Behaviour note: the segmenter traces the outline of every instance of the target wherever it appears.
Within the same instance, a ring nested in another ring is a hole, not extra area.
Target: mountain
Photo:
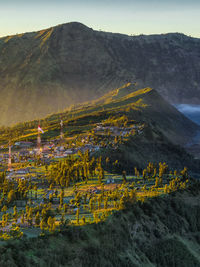
[[[120,112],[119,110],[126,113],[127,116],[136,121],[144,122],[148,124],[152,128],[155,126],[164,135],[170,140],[174,143],[179,144],[185,144],[196,132],[199,127],[188,119],[174,107],[170,104],[162,97],[158,93],[157,91],[149,87],[140,89],[133,83],[128,83],[117,89],[113,90],[106,94],[102,97],[98,99],[76,108],[72,111],[74,116],[81,114],[82,117],[84,113],[83,110],[85,110],[85,115],[89,116],[88,115],[94,112],[100,111],[101,113],[102,109],[105,113],[107,113],[119,116]],[[131,106],[130,110],[127,109]]]
[[[136,81],[140,88],[148,86],[154,88],[172,103],[194,103],[199,104],[200,85],[200,39],[189,37],[179,33],[143,36],[130,36],[119,34],[96,31],[80,23],[74,22],[35,32],[5,37],[0,39],[0,111],[1,115],[0,123],[5,125],[37,118],[62,110],[66,107],[71,105],[100,97],[114,88],[120,87],[126,82]]]
[[[104,164],[108,156],[110,159],[110,164],[104,167],[110,171],[121,173],[125,168],[127,172],[133,172],[133,165],[141,169],[145,167],[148,161],[156,163],[160,162],[167,162],[172,169],[181,169],[186,166],[195,173],[200,167],[199,161],[197,161],[181,147],[187,143],[196,133],[199,128],[196,124],[192,122],[160,96],[154,89],[148,88],[139,89],[135,84],[128,83],[121,87],[111,91],[100,98],[84,104],[78,105],[61,113],[53,114],[45,118],[40,120],[40,124],[44,131],[42,138],[43,141],[55,141],[60,139],[60,120],[63,119],[63,131],[66,145],[77,148],[85,145],[82,142],[85,138],[90,140],[88,145],[100,145],[101,149],[95,154],[102,157]],[[19,124],[9,129],[4,127],[0,128],[0,145],[5,144],[11,135],[14,142],[21,140],[31,141],[35,142],[37,138],[37,129],[38,121],[32,121]],[[113,169],[113,164],[116,160],[120,163],[118,167]]]

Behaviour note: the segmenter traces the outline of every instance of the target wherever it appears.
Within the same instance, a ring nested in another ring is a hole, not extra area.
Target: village
[[[71,155],[77,155],[78,151],[84,153],[87,151],[94,153],[100,150],[104,146],[112,145],[112,146],[116,147],[115,140],[113,138],[107,143],[100,142],[94,139],[94,133],[97,138],[104,136],[107,138],[110,136],[113,137],[118,137],[125,138],[131,135],[141,135],[144,127],[143,125],[131,125],[131,127],[121,127],[106,125],[105,126],[106,122],[101,123],[97,123],[95,128],[92,130],[93,134],[84,134],[74,137],[71,142],[66,142],[67,138],[64,138],[63,129],[63,122],[61,121],[60,135],[58,138],[50,140],[42,140],[42,133],[44,133],[40,126],[38,126],[38,134],[36,142],[26,141],[18,141],[14,142],[8,146],[1,146],[0,151],[0,165],[4,171],[8,165],[8,173],[7,178],[10,179],[19,178],[24,179],[24,176],[29,173],[32,165],[39,160],[41,165],[49,165],[53,161],[59,159],[63,159]],[[5,152],[7,148],[8,153]],[[21,166],[26,166],[24,168]],[[4,152],[1,152],[2,149]]]
[[[89,223],[96,223],[107,218],[114,210],[123,209],[126,202],[143,201],[145,197],[154,196],[170,192],[179,188],[184,188],[186,184],[181,175],[176,173],[170,174],[167,165],[160,163],[159,167],[149,163],[146,169],[140,172],[135,168],[134,175],[126,175],[125,171],[121,175],[109,173],[103,169],[101,156],[96,157],[95,153],[100,151],[104,147],[110,146],[115,149],[117,145],[116,138],[118,142],[123,142],[128,136],[142,134],[143,125],[133,125],[128,127],[106,126],[98,123],[94,129],[88,134],[79,135],[69,139],[65,138],[61,126],[60,135],[57,139],[47,140],[42,140],[42,135],[44,132],[39,124],[38,129],[37,142],[25,141],[17,141],[7,147],[2,147],[3,152],[0,152],[0,166],[2,169],[0,180],[1,187],[1,198],[0,202],[1,208],[0,216],[2,217],[1,224],[0,233],[3,239],[8,239],[14,236],[20,236],[24,234],[28,236],[35,236],[43,234],[47,231],[52,232],[67,224],[79,225]],[[183,174],[186,176],[187,169]],[[6,148],[9,153],[6,153]],[[109,158],[105,160],[108,162]]]

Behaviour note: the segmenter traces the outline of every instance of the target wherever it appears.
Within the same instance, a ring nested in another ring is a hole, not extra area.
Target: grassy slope
[[[199,127],[184,116],[171,105],[164,100],[156,91],[150,88],[138,89],[133,83],[128,83],[122,87],[111,92],[105,95],[101,98],[95,101],[91,102],[86,105],[75,108],[69,112],[68,117],[76,118],[76,120],[81,119],[81,116],[85,117],[95,115],[101,115],[101,111],[103,113],[112,113],[117,115],[121,110],[123,112],[131,118],[137,121],[143,121],[147,123],[151,126],[155,126],[159,130],[168,138],[173,142],[181,144],[185,143],[195,132]],[[88,122],[91,122],[93,118],[91,117]],[[130,107],[130,109],[126,108]],[[104,114],[102,115],[106,117]]]
[[[133,84],[129,83],[118,89],[114,90],[95,101],[90,102],[80,105],[75,106],[61,113],[53,114],[40,121],[45,130],[59,130],[59,125],[61,116],[65,125],[76,125],[74,126],[92,125],[105,119],[111,115],[119,115],[123,113],[136,121],[148,123],[151,127],[155,126],[168,138],[175,143],[185,143],[195,132],[199,127],[188,119],[167,102],[154,90],[150,88],[139,89]],[[11,128],[11,131],[17,129],[22,129],[26,135],[36,134],[38,121],[36,119],[35,121],[18,124],[14,127]],[[59,131],[57,133],[59,136]]]
[[[28,240],[7,242],[0,245],[1,258],[0,259],[0,267],[8,266],[12,267],[17,266],[86,266],[121,266],[178,266],[176,267],[200,266],[200,258],[198,252],[200,248],[200,240],[199,236],[200,228],[200,208],[198,204],[200,200],[200,185],[199,183],[192,186],[187,190],[149,200],[143,204],[129,205],[125,210],[115,213],[105,222],[93,225],[87,225],[83,227],[70,227],[66,230],[53,236]]]
[[[186,166],[191,169],[195,169],[195,171],[199,168],[199,164],[188,154],[183,149],[173,144],[184,144],[193,136],[198,128],[195,124],[186,118],[172,106],[165,101],[156,91],[149,88],[139,89],[133,84],[127,84],[120,88],[115,90],[105,95],[98,100],[74,107],[74,108],[62,113],[52,115],[41,121],[41,124],[46,133],[41,137],[48,140],[59,136],[60,132],[60,118],[62,117],[64,121],[64,131],[66,137],[74,136],[79,133],[83,133],[95,128],[95,124],[103,121],[111,116],[119,116],[126,115],[129,119],[146,125],[142,135],[130,137],[124,145],[119,146],[118,150],[113,151],[108,149],[103,152],[103,158],[112,157],[114,162],[117,158],[121,163],[120,172],[124,169],[128,170],[133,170],[134,165],[140,168],[146,166],[147,161],[159,162],[160,161],[165,161],[169,164],[171,168],[176,168],[180,169]],[[20,128],[23,134],[17,136],[13,131],[14,140],[36,140],[37,130],[37,121],[18,125],[10,130],[15,131]],[[8,135],[1,133],[1,142],[8,140]]]

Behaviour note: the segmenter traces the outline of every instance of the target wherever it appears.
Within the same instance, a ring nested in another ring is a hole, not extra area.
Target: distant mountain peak
[[[61,27],[68,28],[72,30],[78,29],[80,30],[84,30],[88,29],[88,30],[92,28],[90,28],[84,24],[80,22],[74,21],[70,22],[68,22],[66,23],[60,24],[52,28],[57,28]]]
[[[133,81],[137,83],[136,89],[148,87],[154,88],[172,103],[200,103],[200,78],[199,74],[200,68],[199,62],[200,54],[200,39],[190,38],[180,34],[132,36],[96,31],[78,22],[71,22],[35,32],[5,37],[0,39],[0,109],[1,115],[0,124],[8,124],[38,118],[64,109],[72,105],[96,99],[101,97],[115,88],[119,88],[128,83]],[[131,85],[117,91],[113,99],[126,94],[130,89],[134,89],[134,82]]]

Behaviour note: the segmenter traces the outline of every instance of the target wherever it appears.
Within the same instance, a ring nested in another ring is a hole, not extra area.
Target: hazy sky
[[[200,0],[113,0],[0,0],[0,36],[4,36],[19,33],[38,30],[59,24],[74,21],[82,22],[93,29],[130,34],[148,34],[155,33],[180,32],[200,38]]]

